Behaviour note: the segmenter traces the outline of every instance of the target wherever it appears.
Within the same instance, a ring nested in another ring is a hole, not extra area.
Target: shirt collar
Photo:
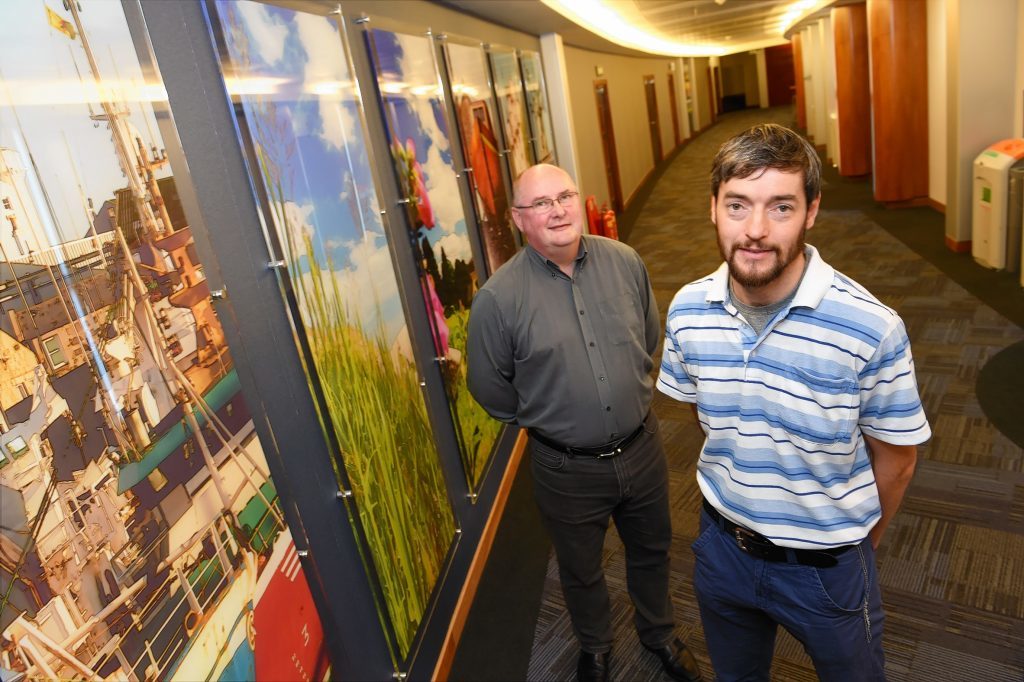
[[[805,256],[808,260],[808,265],[790,307],[816,307],[828,291],[834,279],[834,268],[825,263],[814,246],[807,244],[805,248]],[[707,303],[721,303],[735,315],[734,307],[729,300],[728,291],[728,264],[723,262],[717,270],[711,275],[711,279],[705,299]]]
[[[541,254],[535,249],[531,245],[527,244],[524,248],[535,262],[544,265],[549,268],[553,268],[560,272],[559,266],[549,259]],[[581,238],[578,252],[575,260],[577,264],[582,263],[588,254],[588,246],[587,248],[588,235],[584,234]]]

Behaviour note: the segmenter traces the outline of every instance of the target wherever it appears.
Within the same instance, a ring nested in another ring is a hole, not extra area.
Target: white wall
[[[1014,120],[1014,138],[1024,138],[1024,38],[1020,37],[1024,35],[1024,0],[1017,0],[1017,26],[1016,35],[1018,36],[1017,45],[1016,78]],[[1024,278],[1024,268],[1022,268],[1022,278]]]
[[[757,79],[760,108],[767,108],[769,105],[769,98],[766,63],[765,49],[758,49],[755,53],[756,61]]]
[[[824,18],[819,21],[826,60],[823,66],[825,86],[825,96],[826,122],[828,138],[827,143],[827,156],[835,167],[839,165],[839,148],[838,109],[836,79],[835,44],[831,18]]]
[[[992,143],[1011,137],[1014,131],[1015,94],[1008,84],[1017,78],[1009,73],[1018,58],[1018,6],[1021,0],[985,0],[982,12],[975,0],[947,0],[949,11],[946,16],[947,24],[949,68],[947,94],[951,109],[948,127],[948,152],[946,237],[954,242],[963,243],[971,240],[971,215],[973,163],[978,154]]]
[[[947,57],[946,0],[927,0],[927,53],[929,160],[929,198],[933,201],[945,206],[946,202],[947,170]]]

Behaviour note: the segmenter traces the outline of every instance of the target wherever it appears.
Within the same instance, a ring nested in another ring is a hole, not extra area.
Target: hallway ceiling
[[[788,42],[783,34],[796,23],[834,2],[827,0],[521,0],[497,3],[493,0],[442,0],[446,4],[502,25],[536,35],[552,32],[561,34],[566,44],[587,49],[636,55],[709,56],[729,54]]]

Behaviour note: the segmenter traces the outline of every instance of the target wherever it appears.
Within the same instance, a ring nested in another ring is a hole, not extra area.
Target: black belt
[[[571,458],[576,456],[600,458],[608,458],[617,456],[638,438],[644,430],[647,419],[646,416],[639,426],[624,438],[598,446],[586,447],[578,447],[565,445],[541,435],[531,428],[529,432],[531,438],[552,449],[567,455]]]
[[[762,535],[731,522],[719,513],[705,498],[703,502],[703,509],[719,527],[734,538],[738,547],[745,552],[765,561],[798,563],[819,568],[826,568],[834,566],[839,562],[836,557],[856,546],[850,545],[818,550],[788,548],[775,545]]]

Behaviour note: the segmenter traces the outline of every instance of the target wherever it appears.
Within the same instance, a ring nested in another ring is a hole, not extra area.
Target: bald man
[[[555,166],[543,164],[528,168],[514,184],[512,216],[528,245],[490,277],[474,299],[469,324],[468,353],[468,387],[477,401],[496,419],[529,429],[535,499],[556,552],[563,593],[581,651],[577,669],[579,681],[609,679],[612,632],[609,595],[602,568],[602,548],[610,520],[614,522],[625,547],[628,591],[635,608],[635,622],[640,642],[658,658],[671,679],[689,681],[702,679],[692,654],[674,634],[673,610],[668,591],[671,535],[667,467],[656,416],[651,412],[653,355],[662,332],[654,297],[644,264],[633,249],[617,241],[583,234],[583,212],[578,190],[568,173]]]

